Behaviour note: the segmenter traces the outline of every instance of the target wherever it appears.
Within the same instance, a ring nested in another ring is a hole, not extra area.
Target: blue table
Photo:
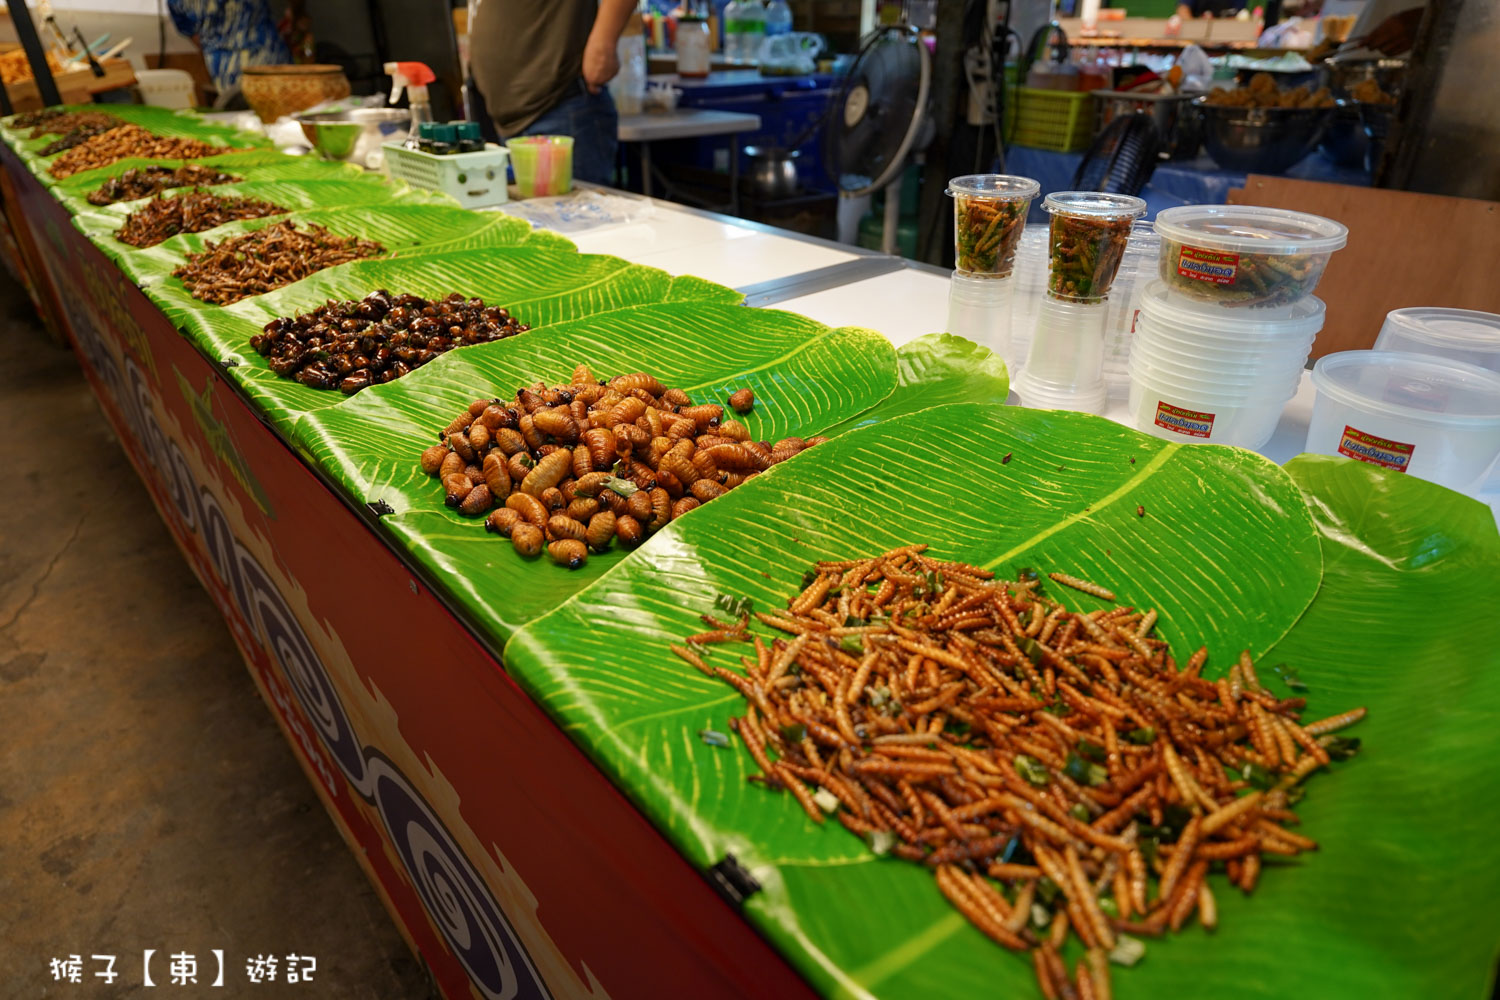
[[[1244,186],[1248,174],[1221,168],[1205,155],[1194,160],[1166,161],[1160,164],[1141,195],[1147,202],[1149,219],[1162,209],[1187,204],[1224,204],[1230,189]],[[1007,151],[1006,172],[1036,179],[1040,183],[1042,195],[1071,188],[1073,177],[1083,158],[1083,153],[1061,153],[1012,145]],[[1369,187],[1369,174],[1362,169],[1338,167],[1315,150],[1283,175],[1295,178]],[[1033,207],[1034,222],[1045,221],[1045,214],[1039,214],[1040,197]]]

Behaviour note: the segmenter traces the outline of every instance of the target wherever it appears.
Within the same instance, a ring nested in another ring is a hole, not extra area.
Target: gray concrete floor
[[[398,1000],[429,997],[428,980],[344,844],[264,706],[215,607],[190,572],[98,409],[71,354],[47,340],[23,291],[0,271],[0,997],[155,997],[142,986],[141,951],[155,948],[155,980],[166,984],[167,954],[193,953],[206,973],[215,948],[226,952],[226,989],[167,987],[167,994]],[[250,954],[315,956],[318,965],[312,983],[249,986],[243,965]],[[83,984],[53,983],[49,960],[76,954],[84,958]],[[116,954],[114,986],[94,977],[93,954]]]

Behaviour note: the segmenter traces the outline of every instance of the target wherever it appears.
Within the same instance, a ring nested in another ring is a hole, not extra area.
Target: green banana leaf
[[[331,162],[312,157],[295,157],[272,150],[257,149],[248,152],[227,154],[186,161],[162,161],[133,157],[120,160],[106,166],[75,174],[56,182],[53,188],[55,196],[76,211],[95,211],[97,207],[87,202],[86,196],[108,180],[129,170],[154,165],[172,165],[193,164],[230,173],[247,180],[353,180],[379,184],[386,180],[385,175],[365,171],[351,164]]]
[[[267,137],[207,122],[189,114],[182,114],[165,109],[126,105],[94,106],[87,110],[104,110],[161,136],[194,139],[224,146],[226,150],[265,150],[274,148]],[[56,137],[47,135],[34,139],[22,138],[31,131],[8,133],[6,140],[37,177],[46,185],[53,185],[68,178],[58,179],[46,171],[60,153],[44,157],[38,152]]]
[[[387,178],[379,174],[361,175],[302,167],[288,176],[250,179],[202,188],[219,194],[261,198],[294,210],[346,204],[411,203],[434,204],[451,206],[456,203],[446,194],[412,186],[404,181]],[[146,199],[116,202],[105,206],[90,205],[86,197],[99,187],[95,185],[74,195],[55,189],[58,199],[76,215],[95,214],[122,216],[140,207]],[[161,195],[168,197],[184,194],[194,187],[189,185],[164,190]],[[296,166],[295,160],[286,166]]]
[[[528,239],[525,244],[458,253],[399,259],[363,261],[315,275],[304,282],[225,307],[211,322],[184,330],[213,357],[234,362],[227,374],[290,439],[294,433],[293,425],[303,414],[344,403],[346,397],[335,391],[312,389],[272,373],[265,359],[249,347],[249,339],[273,318],[305,312],[331,300],[357,299],[378,288],[436,298],[456,291],[507,307],[522,321],[536,328],[556,323],[563,317],[591,317],[615,310],[665,302],[702,302],[737,303],[741,296],[732,290],[693,278],[675,278],[657,269],[627,263],[617,258],[580,254],[549,239],[534,243]]]
[[[213,187],[215,194],[256,198],[286,208],[295,220],[315,212],[327,223],[348,208],[374,209],[428,205],[456,210],[457,204],[445,194],[411,187],[400,180],[381,186],[356,180],[299,180],[295,181],[253,181]],[[120,243],[114,236],[130,213],[143,208],[149,199],[141,199],[75,213],[72,223],[133,280],[142,284],[169,272],[184,263],[186,253],[201,250],[207,241],[213,241],[280,220],[283,216],[232,223],[210,230],[174,237],[146,249]],[[475,229],[498,227],[494,220],[466,213],[463,221]],[[456,216],[440,215],[436,221],[453,232]]]
[[[1062,413],[946,406],[847,435],[798,459],[781,480],[755,481],[667,529],[622,567],[515,635],[504,652],[508,670],[698,866],[733,853],[763,885],[744,911],[821,993],[845,997],[1038,996],[1028,960],[995,947],[941,899],[927,871],[895,859],[877,859],[839,826],[814,827],[790,799],[746,785],[748,754],[704,745],[699,729],[723,731],[743,700],[665,653],[664,644],[689,633],[718,592],[752,596],[760,608],[780,607],[813,559],[850,557],[908,541],[931,541],[940,554],[1011,569],[1022,562],[1070,570],[1114,586],[1123,600],[1162,611],[1162,633],[1184,654],[1202,639],[1212,649],[1207,674],[1220,675],[1238,647],[1261,655],[1261,677],[1279,689],[1282,661],[1299,671],[1311,719],[1366,704],[1362,756],[1310,781],[1301,830],[1324,846],[1294,864],[1270,865],[1249,899],[1213,878],[1220,928],[1149,941],[1143,963],[1114,973],[1115,997],[1354,998],[1487,997],[1500,925],[1492,904],[1500,879],[1489,852],[1500,801],[1484,792],[1500,738],[1500,620],[1473,604],[1500,574],[1500,543],[1488,509],[1437,486],[1343,459],[1301,456],[1282,471],[1237,449],[1168,445],[1098,419]],[[967,456],[959,475],[937,458],[909,461],[913,441],[929,456]],[[1137,458],[1123,484],[1115,481],[1127,453]],[[893,481],[891,468],[918,473]]]
[[[455,254],[523,244],[555,248],[560,254],[576,256],[574,245],[553,233],[534,231],[524,221],[499,213],[479,213],[444,205],[392,204],[386,205],[304,210],[289,215],[299,225],[320,224],[339,235],[374,239],[387,249],[386,259]],[[286,220],[287,216],[232,223],[205,234],[183,234],[162,243],[147,256],[131,255],[128,263],[134,279],[175,325],[193,328],[212,338],[226,307],[194,299],[171,271],[185,263],[187,253],[202,251],[209,240],[216,242]],[[326,278],[343,268],[332,268],[275,291],[282,294],[297,288],[292,297],[316,305],[328,296],[305,297],[300,286]],[[403,265],[396,273],[406,273]]]
[[[566,383],[576,363],[586,363],[602,377],[644,369],[701,401],[724,400],[735,388],[753,388],[758,404],[743,420],[756,440],[815,435],[848,414],[866,411],[891,394],[896,382],[896,353],[886,338],[867,330],[829,328],[793,314],[715,302],[689,301],[627,307],[541,328],[505,341],[453,351],[398,382],[364,391],[341,405],[312,412],[297,422],[294,442],[360,502],[384,501],[394,513],[380,521],[401,546],[432,568],[476,619],[502,642],[516,626],[550,609],[630,555],[618,550],[592,557],[584,569],[569,572],[541,562],[520,560],[506,541],[486,533],[480,519],[464,518],[443,506],[441,486],[421,472],[416,459],[452,417],[479,395],[513,396],[517,388],[539,381]],[[495,579],[506,579],[504,602],[493,601]],[[758,478],[775,478],[780,466]]]

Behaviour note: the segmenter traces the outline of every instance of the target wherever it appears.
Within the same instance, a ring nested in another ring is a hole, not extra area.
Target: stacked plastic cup
[[[1312,374],[1317,393],[1305,448],[1309,452],[1344,456],[1422,478],[1461,492],[1475,492],[1500,453],[1500,375],[1478,366],[1433,356],[1390,351],[1352,351],[1327,355],[1318,361]]]
[[[1137,428],[1182,443],[1218,443],[1256,449],[1271,439],[1286,404],[1297,392],[1314,340],[1324,323],[1325,305],[1311,293],[1334,251],[1345,244],[1347,230],[1340,223],[1301,213],[1247,206],[1188,206],[1161,211],[1154,224],[1162,242],[1158,278],[1142,292],[1131,349],[1129,411]]]
[[[573,137],[540,135],[514,137],[506,141],[520,197],[525,198],[566,194],[572,189],[573,171]]]
[[[1012,277],[1018,245],[1031,202],[1040,189],[1037,180],[995,173],[953,177],[946,192],[954,199],[956,267],[951,280],[947,331],[981,344],[1003,357],[1009,353],[1011,302],[1015,283]]]
[[[1415,307],[1394,310],[1388,313],[1374,346],[1374,350],[1407,352],[1444,357],[1500,372],[1500,315],[1472,310],[1431,307]]]
[[[1023,406],[1103,413],[1107,402],[1107,387],[1103,377],[1105,330],[1110,308],[1108,299],[1136,220],[1146,212],[1145,201],[1136,197],[1094,192],[1058,192],[1045,197],[1042,207],[1050,214],[1048,278],[1024,368],[1013,385]]]

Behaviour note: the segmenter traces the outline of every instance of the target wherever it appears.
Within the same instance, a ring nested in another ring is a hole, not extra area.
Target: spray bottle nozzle
[[[403,91],[409,88],[415,91],[420,87],[425,95],[425,86],[435,81],[435,74],[426,64],[414,62],[388,62],[383,65],[384,72],[392,77],[392,90],[389,103],[394,104],[399,100]]]

